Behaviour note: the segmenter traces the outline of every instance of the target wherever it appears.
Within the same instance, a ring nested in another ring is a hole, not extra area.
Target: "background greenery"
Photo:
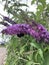
[[[20,38],[16,36],[11,36],[10,40],[8,41],[7,48],[8,53],[7,54],[6,64],[4,65],[49,65],[49,44],[41,43],[37,43],[34,38],[28,35],[24,35],[26,36]],[[31,1],[31,5],[36,4],[37,6],[36,13],[28,11],[27,9],[28,5],[20,2],[22,1],[20,0],[16,1],[18,0],[2,0],[3,3],[5,1],[4,11],[5,9],[8,13],[8,15],[12,15],[11,18],[12,19],[17,23],[27,23],[31,24],[31,20],[34,20],[38,23],[40,23],[44,25],[47,29],[48,31],[49,29],[49,3],[47,4],[46,5],[46,0],[33,0]],[[25,6],[26,8],[26,10],[22,10],[24,9],[20,8]]]

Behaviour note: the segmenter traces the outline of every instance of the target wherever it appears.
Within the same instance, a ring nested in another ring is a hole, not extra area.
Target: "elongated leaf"
[[[36,0],[32,0],[31,3],[31,5],[35,3]]]
[[[43,53],[44,52],[40,49],[38,49],[38,52],[40,56],[42,59],[43,60],[44,60]]]
[[[46,52],[44,56],[45,56],[44,60],[43,65],[49,65],[49,51],[47,52]]]
[[[19,6],[17,7],[26,6],[28,7],[28,5],[26,4],[18,3],[14,3],[13,7],[14,6]]]

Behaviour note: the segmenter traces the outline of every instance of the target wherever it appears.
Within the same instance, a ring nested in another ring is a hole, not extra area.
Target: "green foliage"
[[[12,0],[8,1],[10,0],[5,0],[5,4],[4,9],[5,10],[9,13],[7,14],[11,14],[12,15],[12,19],[16,21],[18,23],[22,22],[22,24],[25,20],[25,18],[28,17],[28,13],[27,15],[26,10],[25,11],[21,8],[26,7],[27,9],[28,5],[26,4],[20,2],[22,1],[17,0],[19,1],[15,0]],[[25,13],[26,13],[26,14],[25,15]],[[23,15],[23,16],[22,17],[22,15]],[[25,17],[25,16],[26,16],[27,17]]]
[[[21,39],[15,36],[12,36],[12,37],[7,47],[8,52],[6,65],[12,65],[10,64],[15,65],[28,65],[28,64],[30,65],[33,64],[31,65],[36,64],[42,63],[40,62],[43,61],[43,53],[42,49],[41,49],[39,44],[36,43],[34,39],[31,41],[32,37],[27,35],[27,36],[22,37]],[[40,59],[38,57],[39,54]],[[37,60],[38,58],[39,60]]]
[[[8,51],[6,63],[5,65],[12,65],[10,64],[15,65],[44,65],[44,64],[46,65],[47,64],[49,63],[49,51],[48,52],[46,48],[47,47],[48,49],[49,50],[49,47],[47,46],[45,47],[44,48],[45,44],[40,43],[36,43],[35,39],[34,39],[30,36],[27,35],[21,38],[16,37],[18,36],[12,36],[10,40],[8,45],[7,46],[7,51]],[[46,60],[47,58],[47,62]],[[47,63],[45,64],[45,62]],[[45,54],[45,52],[46,52],[46,53]],[[48,55],[48,56],[47,57],[47,55]]]
[[[30,36],[28,35],[23,36],[25,37],[19,38],[16,36],[11,36],[11,38],[9,42],[9,44],[7,44],[7,51],[8,51],[7,55],[6,64],[4,65],[49,65],[49,45],[44,43],[37,43],[35,39],[34,39]],[[5,5],[4,9],[7,10],[8,14],[12,14],[12,19],[18,23],[26,23],[27,21],[25,20],[30,20],[34,19],[37,23],[41,23],[42,24],[49,30],[49,4],[46,4],[46,0],[33,0],[31,1],[31,5],[35,4],[34,3],[38,6],[37,7],[36,13],[28,11],[22,9],[21,7],[25,7],[23,6],[28,7],[28,5],[23,3],[19,3],[22,1],[20,0],[21,1],[17,0],[19,1],[15,0],[9,0],[11,1],[7,0],[1,0],[6,2]]]

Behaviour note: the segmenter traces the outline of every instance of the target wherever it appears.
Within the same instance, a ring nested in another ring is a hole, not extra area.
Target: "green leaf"
[[[43,9],[43,5],[38,5],[37,10],[40,10],[38,11],[42,12],[44,8]]]
[[[14,6],[19,6],[17,7],[26,6],[28,7],[28,5],[27,4],[19,3],[14,3],[13,7]]]
[[[31,5],[35,3],[36,0],[32,0],[31,3]]]
[[[44,60],[43,65],[49,65],[49,51],[45,53],[44,58],[45,56]]]
[[[44,60],[43,53],[42,49],[41,44],[35,43],[31,43],[31,47],[32,46],[38,49],[38,53],[42,59],[43,60]]]
[[[28,65],[32,65],[33,63],[33,61],[29,61],[25,64]]]
[[[31,46],[32,46],[38,49],[40,48],[40,45],[37,43],[32,42],[31,44],[30,42]]]
[[[42,59],[43,60],[44,60],[43,53],[42,49],[38,49],[38,52],[39,54]]]
[[[24,49],[26,45],[25,45],[21,47],[20,49],[20,53],[21,55],[24,51]]]
[[[46,0],[38,0],[41,4],[42,2],[42,4],[45,9],[46,4]]]

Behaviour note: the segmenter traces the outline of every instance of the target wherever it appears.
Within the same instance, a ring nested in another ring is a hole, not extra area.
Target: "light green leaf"
[[[45,56],[44,60],[43,65],[49,65],[49,51],[47,52],[46,52],[44,56]]]
[[[39,54],[42,59],[43,60],[44,60],[43,53],[42,49],[38,49],[38,52]]]
[[[43,5],[38,5],[37,9],[41,12],[42,12],[44,8],[43,9]]]
[[[32,46],[38,49],[40,48],[40,45],[37,43],[32,43],[34,42],[30,43],[31,45]]]
[[[35,3],[36,0],[32,0],[31,3],[31,5]]]
[[[32,65],[33,63],[33,61],[28,61],[26,65]]]

